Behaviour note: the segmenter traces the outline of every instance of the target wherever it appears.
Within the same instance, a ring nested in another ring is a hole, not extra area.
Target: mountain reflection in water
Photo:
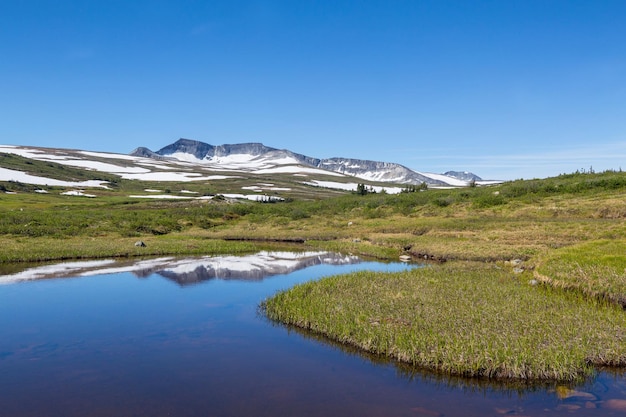
[[[47,279],[59,277],[80,277],[130,272],[139,277],[144,277],[157,274],[184,286],[214,279],[259,281],[267,277],[286,274],[315,265],[348,265],[363,262],[359,257],[330,252],[274,252],[262,251],[257,253],[243,256],[210,256],[181,258],[167,257],[136,261],[106,259],[90,261],[68,262],[32,267],[16,273],[0,276],[0,284],[7,284],[38,279]]]
[[[148,271],[148,274],[155,273],[183,285],[193,284],[213,279],[259,281],[270,276],[287,274],[298,270],[317,265],[345,265],[358,263],[362,260],[355,256],[326,252],[310,252],[300,253],[278,252],[261,252],[256,254],[242,257],[233,256],[213,257],[207,257],[199,259],[184,259],[173,262],[165,267],[159,267],[155,270]]]

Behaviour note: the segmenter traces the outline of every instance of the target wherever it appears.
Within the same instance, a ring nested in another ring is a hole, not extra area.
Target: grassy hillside
[[[52,161],[43,161],[27,158],[17,155],[0,152],[0,167],[23,172],[40,177],[64,181],[77,182],[92,180],[106,181],[108,189],[100,188],[90,189],[89,193],[98,197],[127,197],[131,195],[146,195],[145,189],[155,190],[166,194],[170,197],[179,197],[184,200],[194,196],[209,196],[219,194],[255,194],[254,188],[259,187],[269,189],[258,196],[266,195],[288,199],[308,199],[327,198],[346,194],[345,191],[304,184],[312,179],[305,175],[295,176],[291,173],[265,174],[254,174],[237,171],[205,171],[202,166],[172,166],[171,170],[184,170],[199,176],[221,176],[225,178],[213,181],[188,181],[184,182],[128,180],[114,174],[69,166]],[[73,187],[53,187],[42,185],[33,185],[13,181],[0,182],[0,191],[19,192],[32,192],[36,190],[45,190],[52,194],[58,194]],[[113,162],[120,167],[120,172],[129,167],[127,161],[104,158],[90,157],[90,161],[111,166]],[[315,174],[314,179],[319,181],[352,182],[352,178],[320,174]],[[144,169],[140,166],[129,165],[135,169]]]
[[[385,257],[394,257],[402,253],[439,260],[504,260],[518,258],[532,260],[554,249],[600,239],[624,239],[626,232],[622,219],[626,216],[626,205],[623,198],[626,187],[626,174],[619,172],[607,172],[598,174],[572,174],[544,180],[516,181],[496,186],[415,192],[392,195],[382,193],[363,195],[351,193],[320,199],[317,189],[305,199],[290,198],[283,202],[264,203],[217,198],[210,200],[184,200],[158,200],[136,199],[117,191],[122,188],[158,188],[164,185],[120,180],[117,190],[89,191],[100,195],[93,199],[59,195],[58,191],[47,194],[36,194],[27,189],[13,194],[0,194],[0,239],[11,240],[18,238],[98,239],[137,238],[166,240],[168,236],[186,236],[190,239],[302,239],[313,245]],[[170,193],[191,188],[193,184],[169,183]],[[3,258],[35,260],[26,250]],[[50,257],[54,258],[54,248],[50,248]],[[3,183],[7,189],[14,184]]]

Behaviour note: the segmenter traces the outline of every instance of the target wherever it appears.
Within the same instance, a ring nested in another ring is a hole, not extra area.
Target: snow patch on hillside
[[[286,165],[288,166],[279,166],[271,168],[257,170],[255,173],[262,174],[288,173],[299,174],[307,173],[314,174],[336,176],[341,177],[345,176],[343,174],[319,169],[300,166]]]
[[[149,169],[145,168],[129,166],[122,166],[101,162],[100,161],[86,160],[69,159],[64,161],[64,165],[68,165],[76,167],[84,168],[97,171],[110,173],[114,174],[139,173],[148,173],[152,172]]]
[[[137,161],[138,158],[133,156],[122,154],[118,154],[102,152],[82,151],[77,152],[79,153],[88,156],[102,158],[118,159],[122,160],[133,161]]]
[[[108,189],[108,181],[92,180],[77,182],[65,181],[31,175],[24,172],[3,168],[0,168],[0,181],[10,181],[19,182],[27,184],[50,186],[73,187],[98,188],[103,188]]]
[[[61,195],[73,196],[77,196],[93,198],[97,197],[96,195],[92,194],[85,193],[83,190],[73,190],[69,191],[61,193]]]
[[[426,177],[444,182],[452,186],[463,187],[468,186],[470,182],[439,174],[419,172],[418,173]]]
[[[27,158],[39,160],[47,160],[56,162],[69,159],[67,155],[62,155],[43,152],[42,150],[31,148],[21,148],[9,145],[0,145],[0,152],[13,154]]]
[[[228,166],[237,167],[241,165],[251,166],[258,165],[253,162],[256,156],[247,154],[232,154],[227,156],[214,156],[209,158],[205,158],[202,162],[209,162],[213,164]]]
[[[356,191],[358,184],[356,183],[343,183],[337,182],[327,181],[311,180],[313,181],[303,182],[303,184],[319,187],[336,189],[348,191]],[[391,187],[373,186],[372,189],[378,193],[383,192],[383,191],[389,194],[397,194],[402,192],[402,188],[396,187]]]
[[[129,195],[129,198],[134,198],[153,199],[194,199],[197,197],[184,196],[180,196],[168,194],[152,194],[148,195]]]
[[[371,181],[380,182],[396,182],[400,183],[404,181],[404,177],[395,177],[391,178],[387,177],[388,173],[384,172],[367,172],[355,176],[362,179]]]

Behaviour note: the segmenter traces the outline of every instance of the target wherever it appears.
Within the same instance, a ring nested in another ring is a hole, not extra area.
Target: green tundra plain
[[[14,273],[30,263],[91,258],[247,253],[261,249],[329,250],[386,260],[407,256],[426,265],[401,273],[358,272],[303,284],[266,300],[260,309],[273,320],[311,330],[335,340],[412,365],[455,375],[516,380],[576,380],[592,374],[600,366],[626,366],[626,174],[620,171],[578,172],[540,180],[518,180],[487,187],[413,190],[398,194],[376,193],[361,194],[294,185],[287,176],[268,179],[294,191],[277,194],[285,200],[278,202],[235,201],[219,196],[230,189],[241,189],[241,180],[216,184],[143,183],[59,166],[4,155],[3,167],[29,170],[42,176],[110,180],[111,189],[87,190],[97,198],[61,195],[59,189],[11,182],[0,182],[0,275]],[[165,200],[130,199],[129,194],[147,188],[167,189],[173,198]],[[181,189],[215,197],[204,200],[184,199]],[[134,246],[138,239],[146,243],[145,247]]]

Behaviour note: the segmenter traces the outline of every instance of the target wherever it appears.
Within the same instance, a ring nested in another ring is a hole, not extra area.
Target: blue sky
[[[157,150],[183,136],[213,144],[256,142],[316,157],[340,156],[400,163],[418,171],[469,170],[487,179],[543,178],[582,169],[625,169],[626,143],[626,1],[578,0],[411,1],[391,0],[186,1],[132,0],[70,1],[8,0],[0,2],[0,143],[128,153],[140,145]]]

